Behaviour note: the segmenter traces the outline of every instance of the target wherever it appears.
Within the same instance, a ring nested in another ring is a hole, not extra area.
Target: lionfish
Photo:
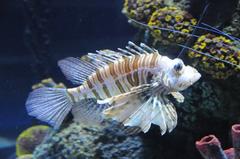
[[[160,55],[157,50],[142,43],[138,46],[132,42],[128,42],[126,49],[118,49],[118,51],[104,50],[93,53],[89,53],[83,58],[77,58],[69,57],[58,62],[58,64],[66,78],[79,87],[69,88],[48,88],[46,87],[37,89],[30,93],[26,103],[28,114],[48,123],[56,128],[60,126],[67,114],[71,111],[76,122],[84,122],[88,123],[97,122],[101,123],[104,119],[109,118],[117,121],[128,127],[136,127],[145,133],[149,130],[152,124],[158,125],[161,130],[161,134],[172,131],[177,126],[177,114],[173,104],[168,98],[169,95],[173,96],[179,102],[184,102],[184,96],[179,92],[186,89],[200,79],[201,75],[196,69],[190,66],[186,66],[181,59],[177,58],[173,59]]]

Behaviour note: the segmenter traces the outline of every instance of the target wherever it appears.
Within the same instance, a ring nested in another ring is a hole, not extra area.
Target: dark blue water
[[[31,50],[26,42],[26,28],[30,23],[26,14],[26,10],[23,2],[15,0],[10,1],[4,0],[0,2],[0,99],[1,103],[0,124],[0,136],[14,140],[20,132],[37,121],[32,120],[27,114],[25,108],[25,101],[29,92],[31,91],[31,86],[42,79],[42,77],[48,76],[52,77],[58,82],[62,81],[69,84],[64,78],[57,67],[57,61],[65,57],[72,56],[78,57],[88,52],[93,52],[97,49],[106,49],[104,48],[115,49],[118,47],[123,47],[127,41],[133,38],[135,31],[132,27],[128,25],[125,17],[120,13],[122,8],[122,1],[105,0],[101,1],[97,0],[90,0],[86,1],[80,0],[71,0],[71,2],[64,0],[55,0],[49,3],[50,12],[48,17],[49,22],[47,27],[48,31],[45,33],[49,35],[50,42],[47,51],[49,65],[44,68],[48,73],[41,76],[41,71],[37,71],[35,66],[36,60],[34,54]],[[4,158],[10,151],[0,150],[0,158]],[[12,147],[12,153],[15,153]]]
[[[33,0],[0,0],[0,103],[0,159],[5,159],[15,155],[15,147],[14,143],[20,132],[34,124],[41,123],[28,115],[25,109],[25,102],[33,84],[39,83],[42,79],[51,77],[57,82],[62,82],[71,87],[71,83],[67,81],[57,66],[57,61],[70,56],[79,57],[89,52],[94,52],[101,49],[114,49],[126,46],[127,42],[136,38],[137,29],[127,23],[127,19],[121,12],[124,0]],[[191,0],[191,8],[189,10],[194,17],[199,18],[203,9],[209,1],[211,4],[202,20],[212,25],[217,24],[227,25],[231,19],[232,14],[236,8],[237,0],[227,1],[229,0]],[[191,147],[185,147],[185,138],[173,138],[171,141],[167,140],[173,136],[170,135],[162,138],[158,132],[151,131],[150,134],[146,134],[144,139],[146,143],[154,143],[152,147],[154,154],[159,154],[159,148],[161,144],[170,146],[181,153],[182,149],[190,150],[194,149],[198,155],[196,158],[200,157],[199,153],[194,148],[194,141],[202,136],[207,135],[204,130],[201,134],[189,136],[191,142]],[[215,122],[216,119],[208,123],[211,128],[208,133],[221,134],[226,138],[222,143],[227,146],[228,129],[233,124],[240,120],[236,117],[236,119],[222,123]],[[13,142],[12,146],[1,148],[3,144],[1,138]],[[221,85],[224,89],[230,90],[229,85],[225,85],[223,80]],[[228,128],[218,132],[222,125]],[[202,125],[193,125],[196,127],[202,127]],[[202,78],[208,82],[207,77]],[[199,123],[205,125],[205,121]],[[232,110],[234,113],[239,111]]]

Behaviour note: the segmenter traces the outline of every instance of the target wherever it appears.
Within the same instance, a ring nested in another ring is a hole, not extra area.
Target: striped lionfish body
[[[139,55],[134,55],[120,58],[113,62],[109,64],[104,65],[103,67],[99,68],[86,79],[83,84],[76,88],[69,89],[69,93],[74,97],[73,100],[77,102],[83,99],[90,98],[96,98],[97,100],[101,100],[125,93],[130,92],[132,88],[141,85],[145,84],[149,84],[152,76],[153,75],[152,71],[156,69],[158,61],[162,56],[156,52],[150,54],[146,53]]]
[[[195,69],[190,66],[185,66],[181,59],[170,59],[165,56],[161,56],[158,51],[149,47],[144,44],[138,46],[130,41],[125,49],[118,49],[118,52],[109,50],[96,51],[98,53],[90,53],[80,59],[70,57],[63,60],[59,61],[59,65],[66,78],[79,86],[67,89],[55,88],[41,88],[31,92],[26,103],[26,106],[29,114],[49,123],[56,128],[60,126],[67,114],[71,111],[76,122],[83,122],[87,123],[98,122],[102,122],[106,118],[110,118],[116,120],[125,126],[136,127],[140,128],[143,132],[147,132],[150,128],[151,124],[155,124],[159,126],[163,135],[168,130],[170,133],[177,124],[177,114],[173,105],[166,95],[170,94],[180,102],[183,102],[184,98],[179,92],[187,88],[197,81],[201,76]]]

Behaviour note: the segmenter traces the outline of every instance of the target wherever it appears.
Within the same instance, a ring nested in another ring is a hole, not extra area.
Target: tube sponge
[[[213,135],[209,135],[204,137],[199,141],[196,142],[196,146],[199,151],[203,157],[205,159],[227,159],[227,157],[222,148],[221,145],[220,141]]]
[[[233,147],[225,150],[222,149],[221,144],[217,137],[213,135],[209,135],[204,137],[198,141],[196,141],[196,147],[204,159],[239,159],[240,157],[240,124],[236,124],[232,126],[232,131],[231,129]]]

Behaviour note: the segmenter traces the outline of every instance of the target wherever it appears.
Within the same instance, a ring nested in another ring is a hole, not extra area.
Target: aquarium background
[[[5,0],[0,2],[0,19],[1,23],[0,28],[1,32],[0,43],[0,69],[1,73],[0,96],[1,105],[0,126],[0,133],[4,138],[8,138],[14,141],[20,132],[31,125],[33,121],[32,118],[27,115],[25,107],[25,101],[32,85],[40,81],[45,77],[54,77],[59,81],[64,81],[69,84],[62,75],[57,67],[57,61],[65,57],[72,56],[78,57],[89,52],[93,52],[97,49],[103,49],[105,48],[114,49],[125,45],[127,41],[132,39],[135,31],[127,22],[124,16],[121,14],[122,2],[109,0],[103,1],[93,0],[87,1],[73,0],[70,2],[65,0],[49,1],[44,1],[50,5],[45,5],[46,8],[39,6],[35,8],[40,15],[45,9],[49,9],[49,14],[45,17],[47,21],[47,28],[45,32],[39,33],[49,35],[49,45],[46,50],[46,53],[42,53],[42,58],[37,59],[28,43],[26,32],[27,26],[31,23],[27,14],[27,10],[24,6],[24,1],[9,1]],[[4,158],[3,156],[7,150],[0,150],[0,156]],[[45,64],[42,68],[38,68],[37,63],[41,63]],[[40,26],[35,25],[36,29]],[[46,41],[42,41],[42,45]],[[12,152],[15,149],[11,148]]]
[[[25,0],[21,1],[13,0],[1,0],[0,4],[0,102],[0,159],[10,158],[14,158],[16,137],[25,129],[40,122],[27,115],[25,107],[25,102],[33,84],[40,82],[44,78],[52,77],[57,83],[62,82],[71,88],[72,84],[66,80],[57,65],[57,61],[69,56],[77,57],[99,49],[114,49],[125,46],[129,40],[133,41],[137,39],[138,30],[129,24],[126,17],[121,12],[124,2],[121,0],[73,0],[69,1],[65,0],[31,0]],[[229,132],[231,124],[238,122],[239,118],[227,120],[218,121],[209,117],[198,123],[192,127],[204,127],[205,129],[199,133],[190,129],[175,129],[173,133],[161,137],[158,130],[153,127],[149,133],[140,135],[148,149],[152,150],[152,158],[156,158],[170,159],[166,156],[175,156],[181,158],[181,154],[186,157],[188,152],[196,159],[201,158],[194,145],[194,142],[204,136],[212,133],[217,135],[222,141],[225,149],[231,145]],[[219,23],[224,24],[229,22],[238,2],[225,0],[218,1],[210,0],[211,4],[210,8],[204,19],[211,24]],[[199,17],[203,8],[205,7],[207,1],[196,0],[192,0],[190,11],[194,16]],[[230,85],[226,85],[221,88],[226,92],[232,91],[228,97],[235,94]],[[230,79],[236,84],[240,79]],[[212,81],[221,85],[226,82]],[[166,152],[162,157],[158,152]],[[202,80],[209,81],[208,77],[204,77]],[[239,101],[235,99],[235,104]],[[205,125],[209,123],[209,127]],[[147,150],[147,154],[151,151]]]

